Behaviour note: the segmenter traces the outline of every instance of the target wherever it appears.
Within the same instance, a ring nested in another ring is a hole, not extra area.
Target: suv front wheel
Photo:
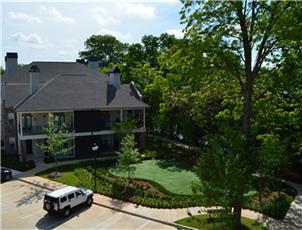
[[[92,197],[88,197],[86,201],[86,204],[89,206],[91,206],[93,202],[93,198]]]

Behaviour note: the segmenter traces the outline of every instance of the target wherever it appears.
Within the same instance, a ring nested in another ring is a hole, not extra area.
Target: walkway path
[[[195,216],[202,207],[183,208],[177,209],[158,209],[139,206],[131,203],[118,200],[105,196],[99,194],[95,194],[94,199],[95,204],[118,211],[128,213],[131,215],[141,215],[151,219],[149,220],[155,219],[158,221],[162,221],[173,226],[173,222],[182,218],[188,217],[187,212],[189,211]],[[302,185],[287,181],[283,181],[296,189],[298,193],[291,205],[284,219],[282,220],[276,220],[259,213],[249,210],[243,209],[242,216],[262,222],[269,230],[295,230],[302,229]],[[41,162],[34,168],[15,177],[29,183],[40,185],[47,185],[47,189],[55,189],[64,186],[63,184],[52,181],[52,182],[42,177],[34,176],[37,172],[56,166],[54,163],[46,164]],[[59,162],[57,165],[74,164],[84,160],[72,160],[70,161]]]

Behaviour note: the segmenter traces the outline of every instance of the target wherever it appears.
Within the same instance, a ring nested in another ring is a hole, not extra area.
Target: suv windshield
[[[45,198],[44,199],[48,201],[55,202],[59,201],[58,200],[58,198],[50,197],[52,196],[45,195]]]

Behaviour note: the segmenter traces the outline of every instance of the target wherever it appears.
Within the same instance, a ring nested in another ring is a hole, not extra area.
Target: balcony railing
[[[44,128],[47,128],[47,126],[34,126],[27,128],[23,127],[22,132],[23,130],[23,135],[41,135],[45,134]],[[73,130],[72,126],[70,125],[64,125],[66,126],[65,130],[69,131],[67,132],[72,132]]]

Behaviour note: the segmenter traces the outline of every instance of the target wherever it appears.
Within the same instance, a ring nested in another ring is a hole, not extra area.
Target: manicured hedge
[[[18,155],[1,154],[1,166],[20,171],[26,171],[35,167],[35,164],[33,160],[30,160],[26,162],[21,162],[19,159]]]

